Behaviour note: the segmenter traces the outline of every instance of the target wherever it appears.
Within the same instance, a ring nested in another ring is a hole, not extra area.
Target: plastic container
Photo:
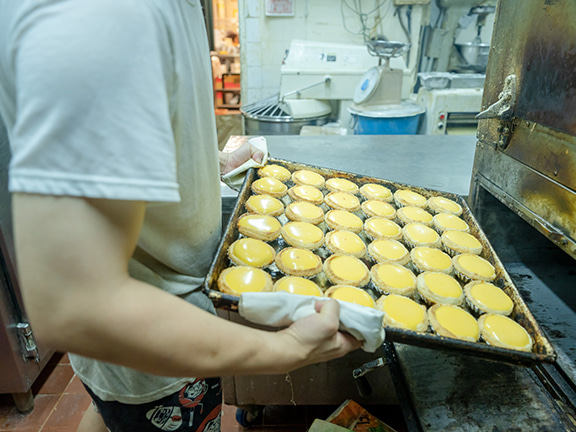
[[[348,110],[352,116],[352,122],[351,129],[353,129],[355,135],[408,135],[417,133],[420,117],[425,112],[424,108],[412,103],[403,103],[399,105],[370,105],[366,106],[356,105],[349,107]]]

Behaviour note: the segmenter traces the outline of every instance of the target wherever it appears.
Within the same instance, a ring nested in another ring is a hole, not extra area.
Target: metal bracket
[[[508,122],[513,118],[516,101],[517,80],[516,75],[509,75],[505,80],[503,91],[499,94],[499,98],[497,102],[493,104],[484,111],[475,116],[478,119],[489,119],[498,118],[504,122]]]
[[[32,360],[39,362],[39,352],[37,346],[33,337],[32,331],[29,323],[17,323],[16,326],[21,345],[22,352],[25,359]]]

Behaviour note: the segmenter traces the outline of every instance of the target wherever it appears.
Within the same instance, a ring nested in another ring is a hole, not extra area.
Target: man
[[[320,312],[274,334],[243,327],[215,317],[211,303],[199,290],[220,237],[219,165],[225,173],[253,155],[248,147],[234,155],[217,155],[210,64],[201,8],[197,0],[3,0],[0,4],[0,114],[7,129],[12,151],[9,186],[13,194],[14,227],[19,273],[27,310],[37,339],[60,351],[69,351],[72,364],[96,403],[96,410],[88,410],[79,431],[218,430],[220,392],[218,375],[280,373],[344,355],[361,344],[338,330],[338,305],[333,300],[316,309]]]

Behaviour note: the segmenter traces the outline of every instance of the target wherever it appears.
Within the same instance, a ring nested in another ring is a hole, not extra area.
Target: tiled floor
[[[84,413],[90,404],[90,399],[79,379],[74,375],[66,354],[56,354],[51,360],[33,386],[34,400],[34,410],[25,416],[16,410],[10,395],[0,394],[0,432],[75,432]],[[261,419],[248,429],[251,432],[271,431],[276,432],[305,432],[316,417],[324,419],[337,408],[335,406],[321,406],[275,407],[266,407]],[[388,423],[400,432],[406,431],[403,420],[397,407],[365,407],[372,413]],[[221,432],[238,432],[247,430],[238,424],[235,417],[237,407],[224,405]]]

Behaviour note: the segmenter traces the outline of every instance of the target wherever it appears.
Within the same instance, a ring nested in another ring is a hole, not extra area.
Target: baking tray
[[[491,346],[483,342],[469,342],[441,336],[429,332],[424,333],[390,327],[386,327],[386,340],[410,345],[461,352],[488,359],[526,366],[541,363],[554,363],[556,356],[553,347],[537,323],[475,218],[465,200],[459,195],[346,172],[278,159],[269,158],[268,163],[282,166],[293,172],[297,170],[304,169],[319,173],[328,179],[333,177],[346,178],[360,186],[367,183],[373,183],[385,186],[393,192],[399,189],[409,189],[426,197],[443,196],[459,203],[463,209],[461,217],[470,227],[470,231],[483,245],[482,257],[491,262],[496,270],[496,278],[492,283],[501,288],[510,296],[515,305],[514,310],[510,317],[523,326],[533,338],[533,352],[525,352]],[[239,236],[237,225],[238,218],[245,213],[244,203],[252,194],[250,186],[258,177],[254,169],[250,169],[248,172],[212,263],[203,288],[215,307],[234,311],[238,310],[239,297],[222,293],[218,290],[217,281],[220,272],[231,265],[227,255],[227,249]]]

